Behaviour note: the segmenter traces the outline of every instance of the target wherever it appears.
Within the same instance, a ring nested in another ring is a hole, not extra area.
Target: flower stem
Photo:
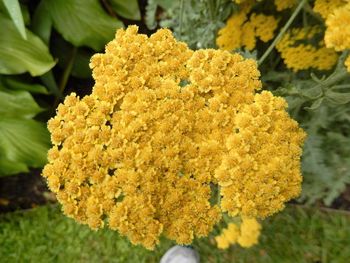
[[[59,90],[62,95],[66,86],[70,75],[73,67],[77,52],[78,48],[77,47],[73,47],[69,60],[65,68],[60,80],[59,86]],[[57,96],[54,105],[54,109],[58,105],[60,98],[58,97]]]
[[[261,65],[271,52],[282,37],[288,29],[293,22],[296,17],[299,13],[302,8],[307,1],[308,0],[301,0],[299,4],[289,19],[283,27],[277,36],[266,51],[265,52],[260,58],[258,61],[258,65]]]
[[[181,39],[182,33],[183,20],[184,6],[184,0],[181,0],[180,5],[180,11],[179,26],[179,35]]]

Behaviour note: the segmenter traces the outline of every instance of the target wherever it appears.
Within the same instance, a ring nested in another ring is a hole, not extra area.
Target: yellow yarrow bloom
[[[329,70],[336,64],[338,57],[337,53],[332,49],[325,47],[323,40],[319,41],[318,46],[314,46],[311,44],[309,44],[314,37],[321,32],[319,27],[313,27],[311,28],[294,28],[285,34],[276,46],[277,50],[280,52],[286,66],[294,71],[305,70],[311,68],[322,70]]]
[[[271,40],[274,36],[274,32],[278,26],[278,22],[273,16],[269,16],[262,14],[251,13],[249,20],[247,15],[250,11],[250,7],[246,6],[237,13],[232,15],[226,22],[226,26],[219,30],[216,42],[219,48],[226,50],[233,50],[239,48],[244,47],[249,50],[253,50],[255,47],[257,38],[264,42]]]
[[[288,9],[294,7],[297,3],[299,1],[295,0],[274,0],[274,3],[276,7],[277,11],[282,11],[286,9]]]
[[[225,51],[212,49],[191,51],[185,43],[177,42],[169,30],[161,29],[149,37],[139,33],[137,26],[129,26],[126,30],[118,29],[115,39],[106,45],[105,53],[93,55],[90,65],[95,83],[91,95],[80,98],[73,93],[65,98],[64,103],[59,105],[56,116],[49,121],[48,126],[53,146],[48,155],[48,162],[43,171],[51,190],[56,194],[65,214],[81,223],[96,229],[106,226],[128,237],[133,244],[140,244],[152,250],[162,234],[180,244],[190,244],[194,238],[206,236],[221,219],[221,209],[231,213],[264,217],[281,209],[284,203],[299,194],[301,178],[296,162],[300,156],[304,133],[285,111],[285,101],[269,92],[256,93],[261,87],[256,61]],[[222,203],[212,205],[210,201],[212,185],[225,185]],[[226,168],[232,181],[240,184],[230,186],[221,172]],[[232,169],[242,169],[242,174],[231,173]],[[248,114],[252,122],[248,123],[243,118]],[[248,168],[251,161],[254,165],[254,173]],[[265,147],[271,144],[275,144],[278,140],[277,148]],[[237,153],[241,156],[237,164],[234,159]],[[275,171],[283,163],[281,172]],[[265,193],[254,190],[261,187]],[[246,144],[237,141],[236,136]],[[284,158],[279,162],[280,155]]]
[[[349,1],[347,0],[315,0],[313,10],[321,15],[323,19],[326,19],[328,16],[330,14],[336,9],[344,5]]]
[[[327,17],[326,24],[327,28],[325,34],[325,43],[328,48],[333,48],[337,51],[342,51],[350,48],[350,2],[348,4],[337,9]]]
[[[260,237],[261,226],[256,219],[243,217],[242,222],[239,227],[233,223],[228,224],[228,227],[222,231],[221,235],[214,237],[217,243],[217,247],[221,249],[227,249],[231,245],[237,244],[237,243],[243,247],[247,248],[252,246],[258,243],[259,235]]]
[[[248,248],[258,243],[259,235],[260,237],[261,226],[256,219],[252,218],[243,218],[242,224],[240,226],[240,234],[237,240],[238,243],[243,247]]]

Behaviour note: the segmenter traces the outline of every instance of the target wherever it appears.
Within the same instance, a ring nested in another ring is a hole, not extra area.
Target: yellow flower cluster
[[[324,41],[322,40],[318,42],[318,47],[308,43],[312,42],[313,39],[316,35],[321,33],[320,27],[313,27],[309,28],[303,27],[305,28],[294,28],[285,34],[276,46],[277,50],[280,52],[286,66],[294,71],[305,70],[311,68],[322,70],[329,70],[336,64],[338,57],[337,53],[332,49],[325,47]]]
[[[326,24],[327,28],[325,34],[325,43],[328,48],[333,48],[337,51],[342,51],[350,49],[350,2],[347,4],[342,6],[335,10],[327,17]],[[350,72],[350,57],[349,55],[345,62],[348,72]]]
[[[248,248],[258,243],[258,239],[260,235],[261,226],[256,219],[252,218],[247,218],[243,217],[240,227],[233,223],[229,223],[227,228],[222,231],[221,235],[215,237],[217,244],[218,248],[223,249],[227,249],[231,245],[238,244],[243,247]]]
[[[255,93],[261,86],[256,61],[225,51],[212,49],[192,51],[184,43],[176,41],[169,30],[161,29],[149,37],[139,33],[137,26],[131,26],[124,30],[118,30],[115,39],[108,43],[104,54],[95,54],[90,63],[95,84],[91,95],[80,98],[73,93],[58,107],[56,116],[48,122],[53,147],[48,154],[49,163],[45,166],[43,173],[51,190],[56,193],[65,214],[94,229],[102,228],[106,225],[128,237],[133,244],[141,244],[151,250],[159,241],[160,234],[181,244],[190,244],[195,237],[206,236],[221,217],[220,204],[210,204],[211,187],[219,184],[223,195],[222,208],[232,214],[252,215],[264,217],[281,209],[284,203],[299,194],[301,178],[298,165],[304,133],[285,111],[286,102],[281,98],[273,97],[270,92]]]
[[[333,48],[337,51],[341,51],[346,49],[350,49],[350,3],[346,5],[337,9],[331,14],[328,17],[326,21],[327,29],[325,35],[325,42],[328,48]]]
[[[278,21],[272,16],[269,16],[262,14],[251,13],[248,20],[248,15],[253,5],[249,2],[242,4],[240,11],[238,13],[234,13],[227,21],[225,26],[219,30],[216,42],[219,48],[230,51],[239,48],[244,47],[249,50],[255,49],[257,39],[259,38],[261,41],[266,42],[272,39],[274,35],[274,32],[278,25]]]
[[[226,141],[227,152],[223,155],[222,161],[215,174],[222,191],[221,208],[231,216],[241,215],[251,217],[266,217],[284,208],[284,202],[299,195],[301,189],[300,162],[301,149],[299,145],[303,142],[304,134],[298,126],[297,122],[291,120],[285,110],[287,104],[282,98],[274,97],[270,92],[264,91],[254,96],[254,102],[249,105],[242,106],[235,116],[234,132],[229,135]]]
[[[295,0],[276,0],[274,1],[277,11],[284,11],[282,10],[288,9],[294,7],[297,3],[299,1]]]
[[[326,19],[328,16],[330,14],[336,9],[346,4],[347,1],[348,3],[348,0],[315,0],[313,10],[321,15],[323,19]]]

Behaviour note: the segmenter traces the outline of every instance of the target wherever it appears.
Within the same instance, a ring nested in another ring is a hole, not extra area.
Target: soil
[[[53,193],[47,188],[46,183],[44,178],[40,176],[41,170],[32,170],[31,173],[14,175],[10,176],[0,177],[0,213],[15,211],[16,210],[27,209],[46,204],[56,202],[56,199]]]

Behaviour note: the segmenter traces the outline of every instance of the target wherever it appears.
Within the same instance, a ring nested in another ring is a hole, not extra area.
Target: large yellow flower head
[[[315,0],[313,10],[317,13],[319,13],[322,17],[322,18],[326,19],[330,13],[331,14],[336,8],[338,8],[344,5],[349,1],[347,0]]]
[[[283,203],[299,195],[301,178],[299,168],[299,161],[304,133],[285,111],[286,103],[282,98],[274,97],[270,92],[254,93],[261,88],[256,62],[225,51],[211,49],[192,51],[184,43],[176,41],[169,30],[161,29],[149,37],[139,34],[136,25],[124,30],[118,30],[115,39],[108,43],[104,54],[95,54],[90,61],[95,84],[91,95],[80,98],[73,93],[58,107],[57,114],[48,124],[53,145],[48,155],[49,162],[42,171],[51,190],[56,193],[65,214],[94,229],[101,228],[106,225],[126,236],[135,244],[141,244],[151,249],[159,242],[159,236],[163,235],[181,244],[190,244],[195,237],[206,236],[220,219],[222,210],[233,214],[263,217],[274,213],[283,208]],[[221,186],[222,203],[211,202],[211,188]]]

